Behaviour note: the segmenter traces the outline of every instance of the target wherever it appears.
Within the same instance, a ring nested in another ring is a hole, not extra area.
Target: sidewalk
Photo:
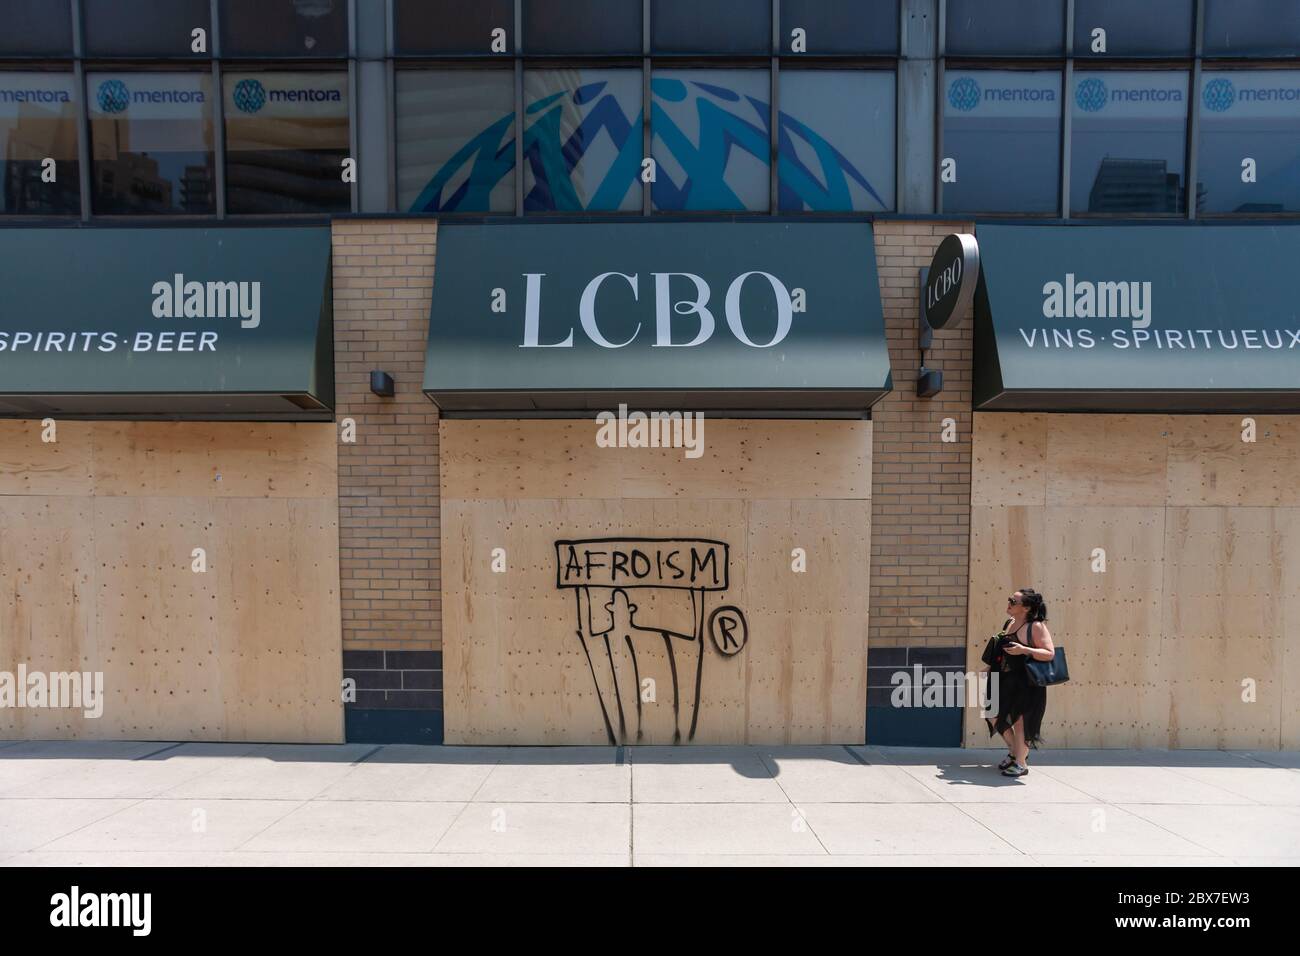
[[[1031,758],[1031,775],[1019,780],[1003,779],[992,766],[1002,751],[854,747],[538,748],[42,742],[0,742],[0,865],[841,865],[1300,865],[1300,754],[1199,751],[1046,751]]]

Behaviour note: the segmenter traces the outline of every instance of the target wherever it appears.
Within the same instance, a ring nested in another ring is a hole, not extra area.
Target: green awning
[[[0,416],[151,419],[330,420],[334,396],[329,227],[260,228],[4,228],[0,235]]]
[[[976,297],[974,400],[976,409],[1003,410],[1249,412],[1300,411],[1300,303],[1292,286],[1300,256],[1300,225],[1174,225],[1092,226],[978,225],[981,277]]]
[[[864,223],[683,222],[440,224],[423,390],[445,413],[491,415],[584,414],[626,403],[635,408],[805,415],[862,416],[891,386],[872,230]]]

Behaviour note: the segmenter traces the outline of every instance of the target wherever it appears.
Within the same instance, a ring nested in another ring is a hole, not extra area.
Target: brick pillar
[[[348,740],[440,742],[442,705],[439,555],[438,421],[437,408],[421,393],[436,243],[436,222],[420,220],[338,220],[333,223],[333,278],[337,420],[354,419],[357,441],[339,445],[340,557],[344,675],[356,681],[356,701],[346,705]],[[395,379],[396,397],[383,399],[369,392],[370,370],[388,371]]]
[[[937,244],[949,233],[974,231],[970,223],[886,222],[874,223],[876,250],[894,390],[873,407],[873,478],[870,616],[868,643],[868,741],[883,743],[926,743],[960,745],[961,720],[959,711],[888,710],[889,676],[902,667],[964,668],[967,613],[973,325],[970,315],[936,333],[925,363],[944,372],[944,391],[930,399],[917,398],[915,384],[920,363],[916,337],[918,270],[928,266]],[[956,442],[942,442],[941,430],[946,417],[956,422]]]

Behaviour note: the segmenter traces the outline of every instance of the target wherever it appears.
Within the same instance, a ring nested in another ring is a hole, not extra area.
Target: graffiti
[[[640,188],[638,175],[642,154],[642,112],[630,117],[603,80],[545,96],[529,104],[524,112],[531,118],[524,133],[523,156],[535,180],[523,199],[526,212],[603,210],[618,209],[630,190]],[[675,174],[660,164],[651,188],[654,205],[661,210],[743,209],[745,205],[728,180],[737,160],[747,156],[766,166],[769,162],[769,102],[713,84],[662,78],[652,81],[651,123],[657,142],[654,153],[670,157],[682,172]],[[881,210],[888,206],[863,173],[822,135],[783,110],[778,117],[779,207],[783,210],[835,211],[853,209],[852,188],[856,184]],[[469,140],[435,173],[409,208],[413,212],[480,211],[489,209],[491,191],[515,171],[513,116],[506,114]],[[614,157],[602,159],[603,172],[586,167],[581,175],[574,172],[598,143],[607,157],[606,137]],[[566,108],[582,117],[566,138],[562,124]],[[684,104],[699,133],[687,132],[679,104]]]
[[[729,545],[709,539],[599,538],[555,541],[557,588],[574,590],[577,635],[589,665],[606,734],[611,745],[643,740],[647,702],[641,692],[647,659],[665,660],[670,678],[674,744],[694,737],[699,721],[706,629],[715,649],[726,658],[734,658],[748,643],[748,626],[742,610],[732,605],[719,606],[706,616],[706,594],[726,590],[729,584]],[[649,590],[689,595],[690,629],[642,620],[642,610],[632,596]]]

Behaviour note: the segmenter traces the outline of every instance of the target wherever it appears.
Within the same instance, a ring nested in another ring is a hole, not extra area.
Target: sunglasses
[[[1008,605],[1015,606],[1019,606],[1022,602],[1018,599],[1013,596],[1007,599]]]

